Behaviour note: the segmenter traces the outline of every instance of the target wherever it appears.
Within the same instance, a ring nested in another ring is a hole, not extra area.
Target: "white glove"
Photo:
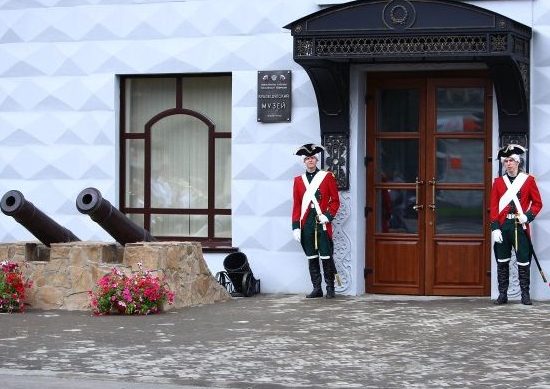
[[[501,243],[503,242],[503,238],[502,233],[500,229],[495,229],[497,230],[492,231],[492,237],[495,243]]]
[[[296,241],[299,242],[301,241],[301,230],[299,229],[294,229],[293,232],[293,236]]]
[[[519,222],[519,223],[523,224],[528,222],[528,219],[526,215],[524,214],[519,214],[517,218],[517,219]]]
[[[322,214],[318,216],[318,220],[320,224],[325,224],[329,222],[328,217],[326,215]]]

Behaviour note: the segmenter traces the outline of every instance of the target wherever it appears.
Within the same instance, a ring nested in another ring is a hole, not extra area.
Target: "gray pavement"
[[[398,296],[382,296],[338,297],[334,300],[310,299],[295,295],[261,295],[248,298],[235,298],[227,302],[170,311],[157,315],[135,317],[119,316],[93,317],[87,312],[47,311],[30,310],[23,314],[0,314],[0,388],[77,388],[81,389],[158,388],[449,388],[479,387],[502,388],[550,388],[550,302],[537,302],[530,307],[514,302],[497,307],[486,298],[429,298]]]

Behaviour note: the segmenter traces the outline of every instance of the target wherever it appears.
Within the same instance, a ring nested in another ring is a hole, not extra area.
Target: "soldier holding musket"
[[[303,156],[306,169],[305,173],[294,178],[293,193],[292,225],[294,238],[301,244],[308,261],[310,275],[313,286],[312,292],[305,297],[310,298],[324,297],[321,285],[321,273],[319,259],[322,263],[326,289],[326,298],[335,298],[335,283],[336,270],[333,258],[332,229],[332,222],[340,205],[339,197],[336,180],[332,172],[323,171],[317,168],[318,159],[316,155],[325,149],[321,146],[310,144],[305,144],[297,150],[296,155]]]
[[[494,181],[491,193],[490,215],[492,235],[494,242],[494,250],[497,263],[497,275],[499,295],[494,304],[504,304],[508,303],[509,270],[512,248],[516,251],[516,255],[521,295],[521,303],[525,305],[532,305],[530,297],[530,265],[532,252],[529,225],[540,211],[542,207],[542,200],[534,177],[519,170],[521,156],[525,153],[526,149],[520,145],[510,144],[499,150],[498,156],[506,171],[503,176],[497,177]]]

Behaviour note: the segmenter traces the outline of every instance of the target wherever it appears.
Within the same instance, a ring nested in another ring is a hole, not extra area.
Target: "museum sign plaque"
[[[258,71],[258,90],[257,113],[257,118],[258,122],[270,123],[283,122],[289,122],[291,118],[291,70],[283,70],[281,71]]]

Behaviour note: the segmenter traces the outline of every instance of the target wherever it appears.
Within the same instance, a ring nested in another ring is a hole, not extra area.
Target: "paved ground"
[[[40,388],[117,389],[122,388],[155,389],[192,388],[454,388],[460,387],[520,388],[550,388],[550,302],[537,302],[529,308],[516,302],[503,306],[495,306],[486,298],[420,298],[369,296],[309,300],[297,295],[263,295],[247,298],[236,298],[228,302],[190,308],[144,317],[109,316],[96,318],[85,312],[47,311],[31,310],[23,314],[0,314],[0,388]]]

